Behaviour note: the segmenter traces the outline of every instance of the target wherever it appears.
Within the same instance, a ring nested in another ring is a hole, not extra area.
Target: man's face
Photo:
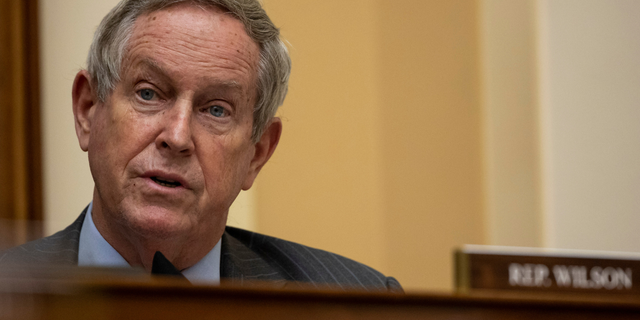
[[[92,174],[96,183],[95,207],[99,207],[105,220],[125,227],[144,237],[163,238],[181,235],[219,237],[225,225],[228,208],[242,188],[249,188],[255,176],[252,165],[256,147],[251,141],[253,107],[256,101],[257,66],[259,57],[259,46],[247,35],[241,22],[219,10],[198,8],[186,5],[179,5],[141,16],[137,19],[122,62],[121,80],[105,103],[96,105],[92,110],[90,135],[87,146]]]

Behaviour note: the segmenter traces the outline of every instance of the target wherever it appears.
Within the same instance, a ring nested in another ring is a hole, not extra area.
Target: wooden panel
[[[25,60],[24,71],[25,77],[24,81],[25,85],[25,124],[26,162],[25,160],[28,196],[27,219],[41,221],[43,217],[42,200],[42,172],[41,139],[40,96],[39,31],[38,0],[23,1],[24,13],[24,23],[25,27],[24,32],[25,37],[24,41],[25,51],[24,56]]]
[[[640,299],[591,299],[581,296],[546,297],[514,294],[462,295],[438,294],[416,294],[400,295],[358,292],[342,292],[327,290],[244,288],[226,286],[218,287],[191,286],[159,279],[148,281],[114,281],[110,282],[26,281],[7,280],[0,282],[0,318],[7,319],[185,319],[193,318],[232,319],[447,319],[558,319],[634,319],[640,312]]]
[[[13,7],[15,7],[15,1],[0,1],[0,151],[0,181],[5,182],[0,185],[0,217],[7,217],[12,215],[13,209],[13,188],[10,182],[14,179],[11,169],[13,162],[11,150],[13,145],[12,136],[12,111],[11,106],[14,102],[14,87],[12,61],[13,55],[11,43],[12,39],[13,23]]]
[[[5,219],[30,220],[42,220],[42,204],[40,135],[39,76],[37,6],[37,0],[11,0],[0,2],[0,180],[0,218]],[[0,246],[5,246],[20,243],[40,234],[30,235],[30,224],[18,223],[24,227],[13,228],[4,223],[0,226],[3,231],[0,241]]]

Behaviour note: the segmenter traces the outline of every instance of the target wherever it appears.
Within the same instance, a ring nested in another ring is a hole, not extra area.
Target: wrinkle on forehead
[[[239,47],[243,41],[221,41],[224,39],[216,38],[212,39],[208,37],[199,36],[187,30],[169,30],[166,26],[155,29],[153,26],[147,26],[138,34],[136,29],[130,43],[126,57],[130,58],[135,55],[136,51],[153,46],[156,46],[174,54],[179,58],[191,58],[193,61],[205,63],[210,59],[212,55],[217,57],[219,62],[239,62],[244,68],[255,71],[257,68],[257,55],[253,49],[245,45],[244,48]],[[171,45],[166,44],[167,40],[171,40]],[[166,29],[166,32],[161,32],[160,28]],[[150,42],[151,38],[155,43]],[[234,55],[227,55],[231,53]]]
[[[176,65],[182,64],[184,59],[189,58],[195,62],[210,62],[210,57],[214,55],[220,64],[218,67],[225,68],[225,62],[238,63],[240,67],[257,74],[260,46],[247,34],[243,23],[232,15],[217,7],[196,7],[190,4],[180,4],[164,9],[148,13],[139,17],[135,22],[133,31],[125,52],[125,61],[131,63],[136,52],[155,45],[174,54],[174,59],[167,61]],[[129,63],[123,63],[123,68]],[[223,24],[229,28],[222,28]],[[187,8],[191,10],[178,10]],[[163,44],[168,42],[171,46]]]

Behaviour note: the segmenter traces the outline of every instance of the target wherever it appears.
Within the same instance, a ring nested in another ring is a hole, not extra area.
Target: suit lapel
[[[269,286],[282,287],[286,285],[286,279],[282,276],[278,270],[269,265],[263,258],[237,239],[225,232],[222,237],[221,252],[221,278],[231,281],[234,284],[243,285],[252,284],[269,283]]]
[[[0,263],[8,263],[34,265],[65,265],[76,266],[78,262],[78,251],[80,231],[86,214],[86,207],[81,215],[69,226],[63,230],[58,232],[51,236],[36,240],[8,250],[4,254],[0,254]]]

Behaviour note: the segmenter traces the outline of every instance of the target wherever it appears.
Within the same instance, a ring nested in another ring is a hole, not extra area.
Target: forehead
[[[203,7],[186,4],[179,4],[141,15],[136,19],[131,36],[128,42],[123,61],[123,69],[134,67],[144,61],[153,61],[155,65],[165,69],[182,72],[191,71],[190,75],[194,77],[211,76],[224,76],[226,82],[243,82],[247,76],[253,80],[257,77],[257,69],[259,57],[259,47],[255,41],[248,36],[242,23],[231,14],[218,7]]]

